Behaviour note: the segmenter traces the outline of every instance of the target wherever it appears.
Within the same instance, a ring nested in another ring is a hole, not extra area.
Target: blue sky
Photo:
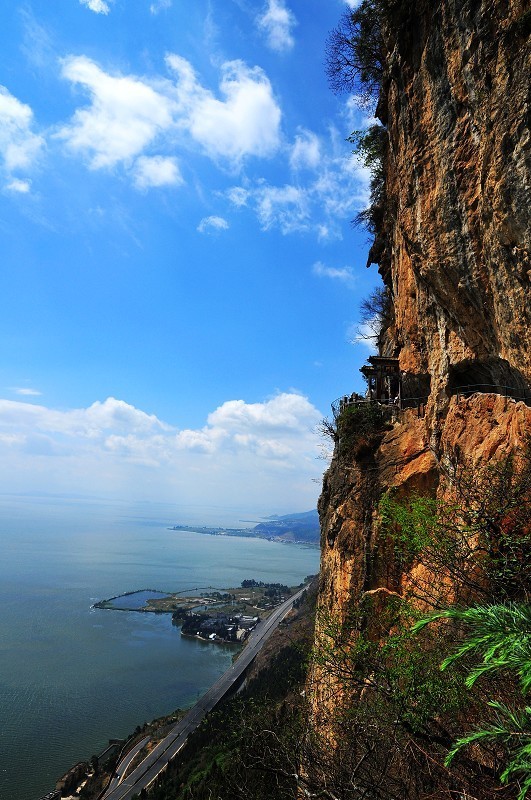
[[[252,0],[31,0],[14,2],[0,12],[0,233],[3,254],[1,275],[0,474],[3,491],[67,493],[289,512],[314,505],[324,465],[314,427],[337,396],[361,387],[358,371],[368,352],[365,344],[351,344],[360,301],[378,281],[374,268],[366,270],[367,236],[351,227],[351,218],[367,203],[368,173],[351,153],[346,136],[369,122],[352,97],[335,97],[328,88],[323,64],[325,38],[347,6],[344,0]]]

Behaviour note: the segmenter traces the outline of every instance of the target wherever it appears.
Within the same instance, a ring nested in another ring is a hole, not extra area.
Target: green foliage
[[[379,510],[384,528],[392,537],[398,554],[408,561],[412,560],[433,543],[438,526],[439,504],[436,499],[428,496],[412,495],[405,501],[396,499],[393,493],[389,492],[382,496],[379,506]]]
[[[518,679],[523,699],[531,687],[531,607],[527,604],[508,603],[459,609],[451,609],[419,621],[412,628],[413,634],[423,630],[432,621],[444,618],[462,623],[469,631],[456,651],[444,659],[441,665],[442,672],[459,660],[473,657],[481,659],[470,668],[464,685],[470,690],[480,678],[487,678],[493,673],[514,674]],[[506,784],[513,780],[518,782],[519,787],[518,800],[524,800],[531,789],[531,706],[511,707],[497,700],[490,700],[486,706],[492,710],[489,721],[459,738],[448,752],[445,763],[448,767],[463,749],[470,746],[501,745],[506,753],[506,765],[500,775],[500,783]]]
[[[431,602],[435,608],[454,603],[492,602],[528,598],[531,589],[531,452],[527,447],[517,459],[511,454],[493,463],[472,465],[460,459],[451,464],[447,476],[447,496],[452,496],[452,502],[422,495],[413,495],[403,498],[390,491],[381,499],[379,507],[383,530],[394,543],[399,566],[407,568],[416,560],[425,566],[426,570],[410,577],[410,592]]]
[[[354,145],[355,151],[361,158],[364,165],[372,171],[382,169],[382,162],[385,154],[387,143],[386,129],[381,124],[375,124],[364,130],[358,130],[351,133],[347,140]]]
[[[419,631],[434,620],[445,618],[462,623],[468,628],[468,634],[455,652],[444,660],[441,666],[442,670],[466,656],[481,656],[481,662],[470,670],[465,684],[470,688],[481,677],[492,671],[511,670],[518,676],[522,693],[526,694],[531,687],[531,608],[528,604],[508,603],[482,606],[474,606],[464,609],[454,608],[438,613],[420,621],[413,626],[413,634]]]
[[[425,566],[427,577],[416,577],[410,572],[410,594],[431,602],[436,608],[450,598],[472,606],[444,609],[413,624],[412,635],[424,634],[429,622],[445,619],[455,624],[436,627],[437,635],[444,644],[440,674],[449,674],[461,665],[466,668],[462,684],[464,696],[483,698],[475,714],[479,724],[471,732],[456,736],[444,760],[449,768],[463,749],[473,746],[484,755],[477,763],[504,764],[492,771],[502,784],[517,783],[519,800],[526,798],[531,789],[531,708],[525,704],[524,697],[531,688],[531,605],[511,599],[528,600],[531,579],[530,507],[531,499],[531,450],[528,444],[516,457],[513,453],[493,462],[472,466],[456,455],[447,472],[447,494],[453,498],[453,503],[417,495],[401,498],[390,492],[381,499],[380,507],[383,529],[393,540],[403,568],[416,562]],[[459,646],[448,655],[448,641],[457,634],[462,636]],[[452,588],[445,594],[449,581]]]
[[[352,132],[347,140],[354,145],[354,152],[359,155],[363,163],[371,172],[370,189],[370,201],[368,207],[357,214],[354,223],[362,225],[374,236],[378,233],[382,225],[385,200],[385,158],[387,146],[387,131],[382,125],[376,124],[365,130]]]
[[[376,403],[363,403],[359,405],[346,405],[337,418],[337,431],[340,453],[347,455],[361,455],[375,444],[383,432],[387,421],[387,417],[383,408]]]
[[[426,769],[426,789],[433,785],[435,757],[442,745],[449,747],[453,737],[442,720],[456,718],[468,701],[463,685],[462,675],[457,671],[441,672],[439,665],[444,652],[445,642],[436,631],[425,630],[420,637],[412,634],[410,629],[417,612],[397,596],[387,596],[383,601],[368,595],[344,621],[322,612],[318,619],[316,645],[313,658],[320,689],[323,673],[338,693],[328,716],[321,710],[320,724],[330,732],[337,745],[331,754],[335,760],[352,770],[352,785],[345,789],[343,777],[332,763],[327,784],[333,797],[358,799],[364,797],[391,798],[418,798],[424,780],[422,770]],[[433,748],[428,763],[420,764],[429,747]],[[443,751],[438,757],[442,770]],[[378,794],[371,793],[376,785],[379,790]]]
[[[422,639],[412,632],[411,623],[418,615],[413,608],[399,598],[389,597],[385,608],[376,610],[365,600],[363,608],[342,623],[321,616],[318,643],[313,656],[314,660],[338,681],[342,688],[342,694],[353,699],[360,691],[373,690],[373,701],[377,696],[387,707],[387,714],[411,731],[420,729],[438,714],[455,712],[462,702],[462,678],[458,675],[442,674],[439,666],[443,651],[441,636],[425,630]],[[365,620],[376,616],[383,632],[366,629]]]
[[[338,26],[329,33],[326,48],[327,73],[331,87],[335,92],[348,91],[352,93],[361,107],[374,106],[379,93],[384,71],[384,51],[382,35],[382,24],[398,0],[363,0],[357,9],[344,11]],[[385,203],[385,157],[387,146],[387,133],[383,126],[376,124],[363,131],[354,131],[348,138],[371,173],[370,190],[370,201],[367,208],[358,213],[354,220],[355,224],[363,225],[374,237],[382,230]]]

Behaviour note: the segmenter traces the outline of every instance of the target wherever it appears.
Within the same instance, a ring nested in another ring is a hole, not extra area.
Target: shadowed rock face
[[[396,323],[387,333],[385,351],[399,356],[402,371],[431,374],[432,401],[440,411],[447,401],[446,389],[451,365],[475,361],[493,363],[496,358],[506,363],[497,370],[515,379],[510,370],[518,371],[520,388],[531,380],[531,230],[529,224],[531,177],[530,99],[531,50],[527,44],[531,23],[529,0],[422,0],[401,4],[415,9],[396,13],[385,34],[387,65],[378,111],[389,132],[389,150],[386,168],[387,211],[382,234],[384,246],[379,268],[393,295]]]

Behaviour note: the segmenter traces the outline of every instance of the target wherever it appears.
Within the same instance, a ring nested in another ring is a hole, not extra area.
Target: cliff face
[[[420,0],[414,4],[396,3],[383,31],[385,48],[384,73],[377,112],[388,131],[389,143],[385,164],[385,216],[378,242],[380,272],[391,293],[395,320],[385,334],[383,354],[398,356],[401,370],[412,394],[430,394],[424,417],[412,411],[403,412],[375,450],[372,464],[335,458],[325,478],[320,507],[322,526],[322,601],[328,608],[341,607],[361,592],[390,584],[386,575],[394,572],[379,549],[374,502],[390,486],[408,486],[422,491],[438,486],[441,461],[456,444],[465,457],[475,460],[495,457],[498,451],[519,446],[531,422],[531,410],[525,403],[504,399],[502,393],[528,400],[531,375],[531,232],[529,221],[531,190],[531,50],[528,45],[531,12],[528,0]],[[481,393],[467,400],[454,395],[457,388],[479,384]]]
[[[322,522],[320,596],[320,608],[342,619],[368,593],[386,595],[390,592],[401,593],[409,578],[395,561],[393,546],[381,535],[377,502],[388,489],[397,489],[402,497],[413,493],[442,495],[445,489],[439,488],[441,473],[457,452],[463,461],[470,465],[490,462],[511,452],[521,452],[531,431],[531,406],[491,393],[479,393],[467,398],[452,398],[444,420],[438,419],[435,432],[427,417],[419,418],[413,409],[401,413],[400,419],[385,432],[371,459],[347,459],[337,454],[325,476],[319,507]],[[438,443],[435,449],[430,444],[435,438]]]
[[[531,51],[528,45],[531,12],[528,0],[423,0],[411,4],[409,13],[396,11],[385,30],[386,66],[378,113],[388,127],[389,149],[386,167],[387,210],[383,233],[385,250],[379,265],[393,296],[396,326],[388,335],[387,350],[400,358],[401,370],[431,379],[431,400],[439,412],[447,407],[447,387],[458,384],[495,384],[512,387],[522,396],[531,377],[531,306],[529,299],[531,279],[529,208],[531,193],[530,89]]]
[[[369,258],[377,262],[393,303],[393,321],[383,335],[382,355],[397,357],[410,396],[427,396],[422,412],[412,409],[399,413],[362,454],[347,456],[340,441],[325,479],[319,505],[322,529],[321,609],[341,619],[366,595],[400,594],[408,579],[382,535],[377,507],[379,498],[392,486],[403,493],[444,493],[442,477],[445,466],[457,451],[467,464],[485,463],[509,452],[518,452],[531,431],[531,260],[531,232],[529,224],[531,196],[531,50],[529,43],[531,16],[529,0],[419,0],[415,3],[393,2],[383,28],[384,70],[377,113],[388,132],[388,150],[384,161],[386,199],[383,223]],[[327,696],[323,675],[317,676],[314,708]],[[478,392],[459,393],[457,389],[479,385]]]

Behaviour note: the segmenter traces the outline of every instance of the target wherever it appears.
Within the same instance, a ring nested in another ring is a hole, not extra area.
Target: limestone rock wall
[[[396,326],[388,335],[387,349],[399,356],[402,370],[431,376],[432,400],[439,410],[445,407],[452,368],[459,364],[457,380],[515,386],[522,395],[531,376],[531,278],[529,208],[531,200],[531,92],[530,3],[526,0],[423,0],[398,5],[410,8],[386,28],[387,66],[378,112],[389,131],[389,151],[386,169],[387,210],[383,233],[387,245],[379,266],[393,294]]]
[[[529,225],[531,196],[531,46],[531,3],[527,0],[420,0],[397,3],[384,30],[386,65],[377,114],[388,129],[389,147],[386,162],[386,206],[383,226],[374,251],[394,305],[393,325],[385,332],[383,354],[396,356],[411,385],[431,386],[425,415],[408,410],[380,437],[370,457],[347,459],[338,448],[325,478],[319,507],[322,525],[321,608],[341,616],[367,591],[394,591],[400,584],[392,554],[379,538],[377,499],[391,486],[436,493],[445,456],[458,445],[465,458],[487,460],[519,446],[531,429],[530,387],[531,375],[531,230]],[[457,387],[482,383],[489,389],[468,398],[456,395]],[[506,385],[528,403],[503,398]]]

